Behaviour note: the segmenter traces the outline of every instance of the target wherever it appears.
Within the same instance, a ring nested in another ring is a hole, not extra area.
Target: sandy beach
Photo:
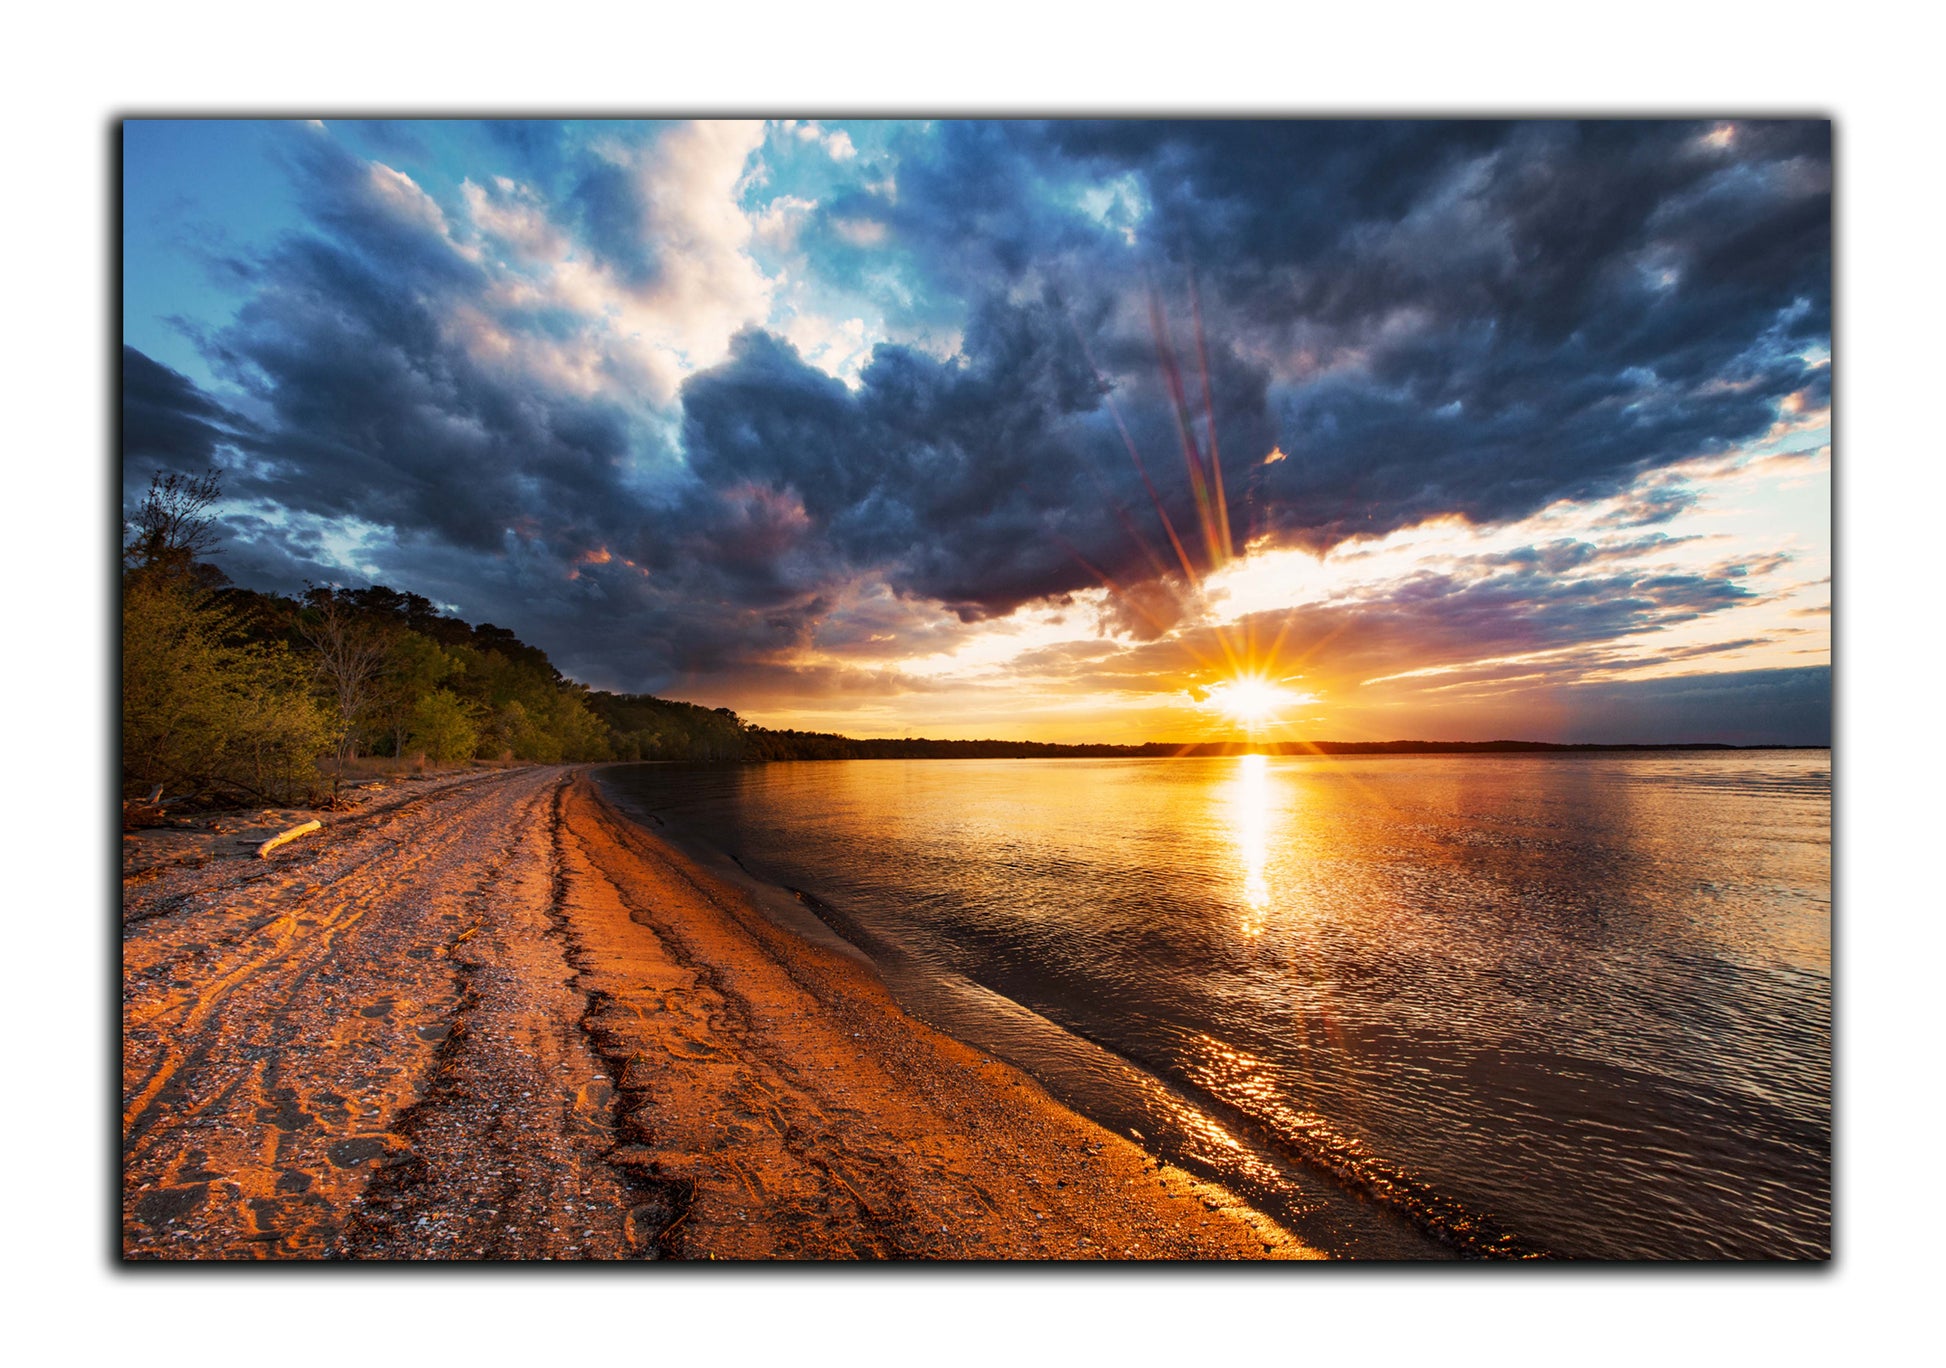
[[[143,833],[123,840],[123,1255],[130,1259],[1256,1259],[1318,1256],[1223,1188],[1195,1178],[1058,1105],[1029,1077],[907,1017],[861,958],[774,923],[749,895],[610,810],[583,769],[537,767],[390,784],[351,813],[239,813],[202,830]],[[264,838],[316,815],[323,827],[258,858]]]

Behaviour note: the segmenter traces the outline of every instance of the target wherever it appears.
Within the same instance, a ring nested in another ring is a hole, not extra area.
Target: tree
[[[330,588],[313,588],[307,595],[307,609],[297,617],[297,632],[313,650],[316,675],[335,711],[332,746],[334,756],[333,797],[335,802],[345,763],[355,754],[359,727],[387,653],[385,634],[375,624],[341,604]]]
[[[480,733],[469,705],[450,690],[439,688],[418,700],[413,710],[409,744],[423,751],[434,761],[451,762],[471,758],[479,744]]]
[[[460,668],[460,663],[429,638],[411,630],[399,630],[390,637],[382,671],[375,685],[367,713],[374,728],[389,739],[393,756],[405,755],[417,702]]]
[[[220,497],[220,476],[214,469],[195,477],[173,472],[152,477],[146,497],[124,521],[123,642],[123,768],[126,783],[282,802],[307,793],[316,777],[315,759],[325,740],[325,721],[309,696],[303,671],[285,644],[255,631],[233,596],[216,592],[228,579],[201,559],[217,550],[212,509]]]
[[[557,698],[552,729],[560,740],[563,758],[570,761],[607,760],[612,756],[607,727],[589,708],[583,685],[564,686]]]
[[[246,639],[237,615],[189,577],[144,571],[127,576],[123,592],[122,757],[125,783],[138,789],[158,785],[215,796],[242,794],[264,802],[285,802],[307,793],[316,775],[314,760],[327,740],[327,722],[309,695],[302,666],[283,643]]]
[[[483,739],[490,753],[501,759],[557,763],[562,758],[559,740],[549,735],[519,699],[512,699],[495,710],[487,721]]]
[[[220,475],[213,469],[196,477],[173,472],[153,476],[145,499],[124,521],[123,554],[126,568],[172,575],[186,575],[200,558],[215,553],[217,540],[212,509],[221,496]]]

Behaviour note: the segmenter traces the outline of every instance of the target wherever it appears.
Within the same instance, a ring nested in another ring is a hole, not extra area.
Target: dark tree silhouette
[[[153,476],[145,500],[124,521],[123,555],[125,567],[168,574],[187,574],[199,559],[216,552],[217,540],[212,509],[221,496],[220,474],[213,469],[194,477],[175,472]]]

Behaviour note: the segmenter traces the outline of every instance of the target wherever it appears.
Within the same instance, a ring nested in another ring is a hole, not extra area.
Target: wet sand
[[[534,768],[401,783],[259,860],[256,844],[313,813],[247,814],[214,832],[151,833],[124,841],[123,1253],[131,1259],[1240,1259],[1317,1256],[1224,1189],[1186,1174],[1053,1102],[1029,1077],[907,1017],[860,957],[806,939],[767,918],[748,895],[611,811],[581,769]]]

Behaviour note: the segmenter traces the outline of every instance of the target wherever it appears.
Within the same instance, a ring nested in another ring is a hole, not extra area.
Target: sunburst
[[[1213,687],[1208,691],[1207,702],[1219,711],[1244,725],[1254,725],[1275,720],[1281,709],[1299,701],[1295,696],[1272,682],[1258,677],[1242,676]]]

